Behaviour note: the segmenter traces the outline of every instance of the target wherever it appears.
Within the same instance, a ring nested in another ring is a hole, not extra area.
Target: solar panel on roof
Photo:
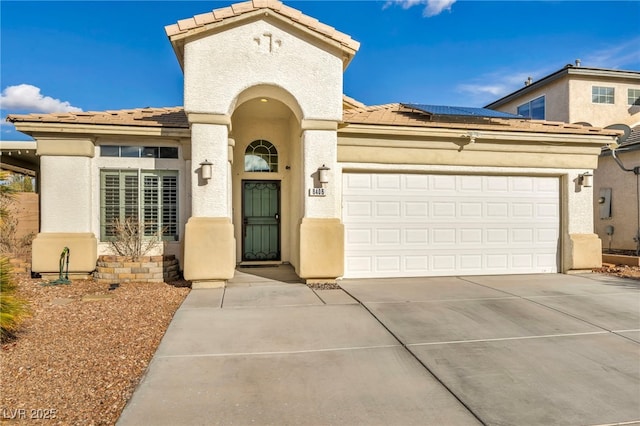
[[[469,107],[447,106],[420,104],[401,104],[407,107],[416,110],[435,115],[456,116],[486,117],[489,118],[524,118],[521,116],[493,110],[487,108]]]

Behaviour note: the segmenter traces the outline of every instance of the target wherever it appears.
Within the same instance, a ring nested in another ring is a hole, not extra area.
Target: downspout
[[[608,146],[611,151],[612,156],[616,162],[623,171],[633,172],[637,175],[639,175],[640,173],[640,166],[634,167],[633,169],[629,169],[624,166],[621,160],[617,157],[616,152],[617,147],[615,148],[614,149],[612,146]]]

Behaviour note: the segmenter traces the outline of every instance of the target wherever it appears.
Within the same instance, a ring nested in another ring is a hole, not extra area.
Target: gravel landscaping
[[[0,422],[14,424],[30,424],[37,419],[47,424],[80,425],[111,425],[115,423],[143,374],[175,312],[189,292],[188,282],[162,283],[124,283],[114,290],[109,290],[109,285],[99,284],[91,280],[74,280],[70,285],[42,286],[43,280],[33,280],[24,275],[15,275],[19,282],[19,295],[30,302],[31,316],[24,324],[14,341],[3,344],[0,356],[1,371]]]
[[[0,356],[0,387],[0,424],[29,424],[38,420],[48,424],[73,425],[114,425],[142,376],[175,312],[189,292],[189,282],[181,281],[170,283],[124,283],[114,290],[109,290],[109,285],[90,280],[75,280],[69,285],[43,286],[44,280],[31,279],[20,273],[17,277],[20,296],[28,300],[31,307],[31,317],[24,323],[15,340],[2,345]],[[601,268],[595,272],[640,279],[640,268],[623,266]]]

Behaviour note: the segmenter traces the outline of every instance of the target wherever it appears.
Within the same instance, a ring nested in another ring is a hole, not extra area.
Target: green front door
[[[243,248],[242,261],[280,260],[280,181],[243,181],[242,191],[243,195]]]

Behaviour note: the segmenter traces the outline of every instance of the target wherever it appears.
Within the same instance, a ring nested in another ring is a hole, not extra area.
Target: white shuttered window
[[[101,240],[105,241],[115,236],[111,225],[117,220],[124,220],[129,218],[143,222],[145,226],[145,235],[153,236],[161,232],[163,239],[172,240],[178,240],[178,171],[138,170],[101,170]]]

